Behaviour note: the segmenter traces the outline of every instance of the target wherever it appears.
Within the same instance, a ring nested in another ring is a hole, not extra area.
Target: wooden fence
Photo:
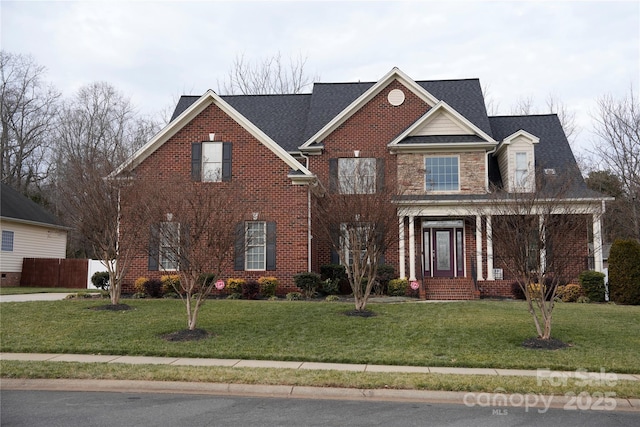
[[[88,263],[88,259],[64,259],[32,258],[23,258],[22,273],[20,282],[20,286],[31,287],[63,288],[86,289],[87,285]]]

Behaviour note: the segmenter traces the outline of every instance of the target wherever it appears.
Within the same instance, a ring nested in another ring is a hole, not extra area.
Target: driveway
[[[0,302],[18,302],[41,301],[51,301],[62,300],[66,298],[69,293],[35,293],[33,294],[27,294],[5,295],[0,295]]]

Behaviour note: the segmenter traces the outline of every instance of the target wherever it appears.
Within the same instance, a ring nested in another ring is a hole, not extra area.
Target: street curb
[[[26,390],[127,393],[162,393],[257,397],[370,401],[386,401],[428,403],[474,406],[503,409],[517,407],[544,412],[549,408],[572,410],[571,406],[575,399],[567,396],[548,396],[508,394],[500,395],[500,399],[496,399],[497,394],[441,391],[394,389],[362,389],[275,385],[256,385],[246,384],[121,380],[37,379],[17,379],[3,378],[0,384],[0,390]],[[614,399],[615,403],[614,409],[603,407],[577,410],[640,412],[640,399]],[[479,397],[486,396],[487,400]]]

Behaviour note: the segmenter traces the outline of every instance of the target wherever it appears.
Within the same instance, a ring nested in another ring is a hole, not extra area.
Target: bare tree
[[[611,171],[620,179],[627,204],[628,220],[632,227],[633,232],[632,237],[640,241],[640,102],[631,87],[628,96],[621,99],[616,99],[609,95],[601,97],[598,101],[598,111],[594,114],[595,128],[595,133],[599,138],[593,145],[592,151],[606,168]]]
[[[223,94],[228,95],[241,94],[248,95],[271,94],[292,94],[301,93],[308,89],[319,76],[309,76],[305,70],[307,59],[300,55],[296,58],[290,58],[288,65],[282,58],[282,54],[278,52],[272,56],[253,62],[245,58],[244,54],[236,56],[226,79],[222,83],[218,82],[219,91]]]
[[[384,162],[371,158],[345,159],[345,164],[339,166],[337,175],[329,179],[329,183],[319,183],[318,189],[314,193],[314,202],[316,225],[314,236],[326,243],[338,254],[340,263],[345,266],[348,279],[354,296],[356,312],[364,312],[372,289],[374,285],[381,260],[391,243],[397,239],[398,221],[396,206],[393,201],[397,188],[393,179],[383,178]]]
[[[533,97],[519,98],[511,108],[511,114],[518,115],[527,115],[548,113],[557,115],[569,143],[573,144],[579,132],[579,128],[576,122],[575,112],[569,110],[563,102],[559,100],[556,96],[549,94],[546,100],[546,110],[540,110],[536,108],[536,104]]]
[[[157,262],[158,269],[170,274],[179,274],[180,282],[172,284],[186,306],[188,331],[196,329],[199,310],[222,273],[230,269],[238,245],[245,245],[246,241],[240,238],[237,228],[245,219],[244,204],[238,202],[237,195],[240,190],[239,185],[233,182],[217,183],[216,185],[177,178],[154,185],[151,181],[142,186],[151,189],[147,211],[148,217],[144,223],[133,224],[133,227],[140,227],[145,223],[151,231],[152,237],[149,247],[149,256]]]
[[[129,100],[108,83],[100,82],[82,87],[73,98],[64,103],[61,109],[56,139],[56,171],[53,195],[57,211],[63,220],[74,227],[69,240],[72,255],[88,257],[102,257],[106,252],[97,246],[93,235],[87,233],[83,222],[92,222],[95,214],[91,209],[84,209],[76,202],[91,203],[104,203],[102,209],[106,212],[116,212],[117,205],[115,197],[117,193],[111,194],[111,189],[100,182],[150,137],[155,133],[157,126],[154,122],[137,116]],[[91,192],[97,189],[103,190],[111,196],[103,198],[93,193],[96,202],[86,201],[87,185],[92,185]]]
[[[486,109],[489,116],[494,116],[498,115],[499,107],[499,102],[495,101],[495,100],[491,94],[489,88],[488,84],[481,87],[483,97],[484,97]]]
[[[566,199],[575,181],[570,176],[554,175],[545,175],[543,171],[536,171],[535,189],[531,192],[509,193],[497,188],[492,193],[491,200],[482,214],[492,216],[492,230],[491,237],[496,265],[502,267],[518,284],[526,299],[528,310],[532,317],[539,338],[547,340],[551,338],[552,323],[556,292],[559,285],[565,284],[580,273],[576,269],[580,260],[574,256],[579,252],[576,241],[567,237],[587,232],[586,217]]]
[[[45,68],[37,64],[32,57],[0,51],[0,122],[2,127],[0,135],[1,155],[0,164],[2,181],[19,191],[26,194],[37,189],[48,176],[50,159],[51,135],[55,129],[57,111],[60,93],[44,81]]]

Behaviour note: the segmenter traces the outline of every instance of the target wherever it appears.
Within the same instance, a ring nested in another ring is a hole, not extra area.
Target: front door
[[[432,243],[433,253],[432,251],[433,260],[432,264],[434,277],[454,277],[455,260],[454,257],[454,236],[453,229],[432,229],[433,240]]]

